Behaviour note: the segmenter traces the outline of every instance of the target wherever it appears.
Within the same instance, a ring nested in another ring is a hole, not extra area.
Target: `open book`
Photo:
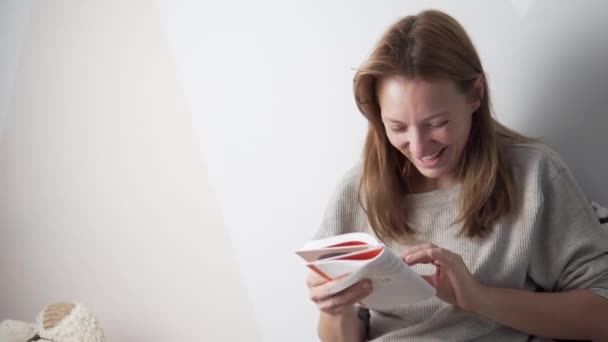
[[[371,235],[364,233],[350,233],[312,241],[295,252],[307,262],[306,266],[328,280],[336,280],[336,286],[332,288],[332,294],[337,293],[364,279],[371,279],[373,288],[373,292],[360,303],[371,309],[388,309],[403,305],[410,304],[427,299],[435,295],[435,289],[388,248]]]

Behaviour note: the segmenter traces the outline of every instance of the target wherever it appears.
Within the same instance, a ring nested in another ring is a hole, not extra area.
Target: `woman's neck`
[[[450,175],[443,176],[438,178],[428,178],[417,172],[416,171],[416,175],[412,177],[412,181],[410,184],[410,191],[413,193],[423,193],[435,191],[448,189],[458,184],[458,182],[456,178]]]

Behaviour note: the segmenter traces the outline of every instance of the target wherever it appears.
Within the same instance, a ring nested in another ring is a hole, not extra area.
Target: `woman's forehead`
[[[425,119],[439,115],[450,110],[461,95],[457,90],[455,84],[451,81],[446,80],[434,81],[429,81],[417,79],[407,79],[403,77],[392,77],[383,79],[379,82],[378,93],[378,98],[383,118],[392,119],[403,119],[403,117],[413,116],[418,119]]]

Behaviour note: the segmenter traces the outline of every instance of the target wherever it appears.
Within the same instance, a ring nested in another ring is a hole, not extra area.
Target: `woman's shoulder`
[[[552,179],[568,169],[567,165],[556,151],[546,144],[537,140],[536,142],[518,143],[508,143],[504,145],[504,152],[511,167],[514,173],[515,179],[542,178],[543,180]]]
[[[347,195],[348,197],[352,197],[357,195],[359,191],[359,186],[361,175],[362,169],[360,164],[357,164],[346,170],[340,178],[335,187],[334,192],[334,196],[342,196]]]
[[[315,235],[315,239],[358,231],[365,231],[367,222],[365,214],[360,204],[359,195],[359,183],[361,172],[360,166],[355,166],[346,171],[341,177],[337,184],[326,208],[324,216],[320,227]]]

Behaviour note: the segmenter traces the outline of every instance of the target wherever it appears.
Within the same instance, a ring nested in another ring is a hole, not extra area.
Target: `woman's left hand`
[[[434,274],[422,277],[435,287],[437,292],[437,297],[448,303],[455,305],[466,311],[475,311],[482,299],[484,286],[475,279],[466,266],[461,256],[450,251],[439,247],[433,244],[427,243],[410,248],[401,254],[401,259],[409,265],[420,264],[432,264],[436,266],[436,270]]]

